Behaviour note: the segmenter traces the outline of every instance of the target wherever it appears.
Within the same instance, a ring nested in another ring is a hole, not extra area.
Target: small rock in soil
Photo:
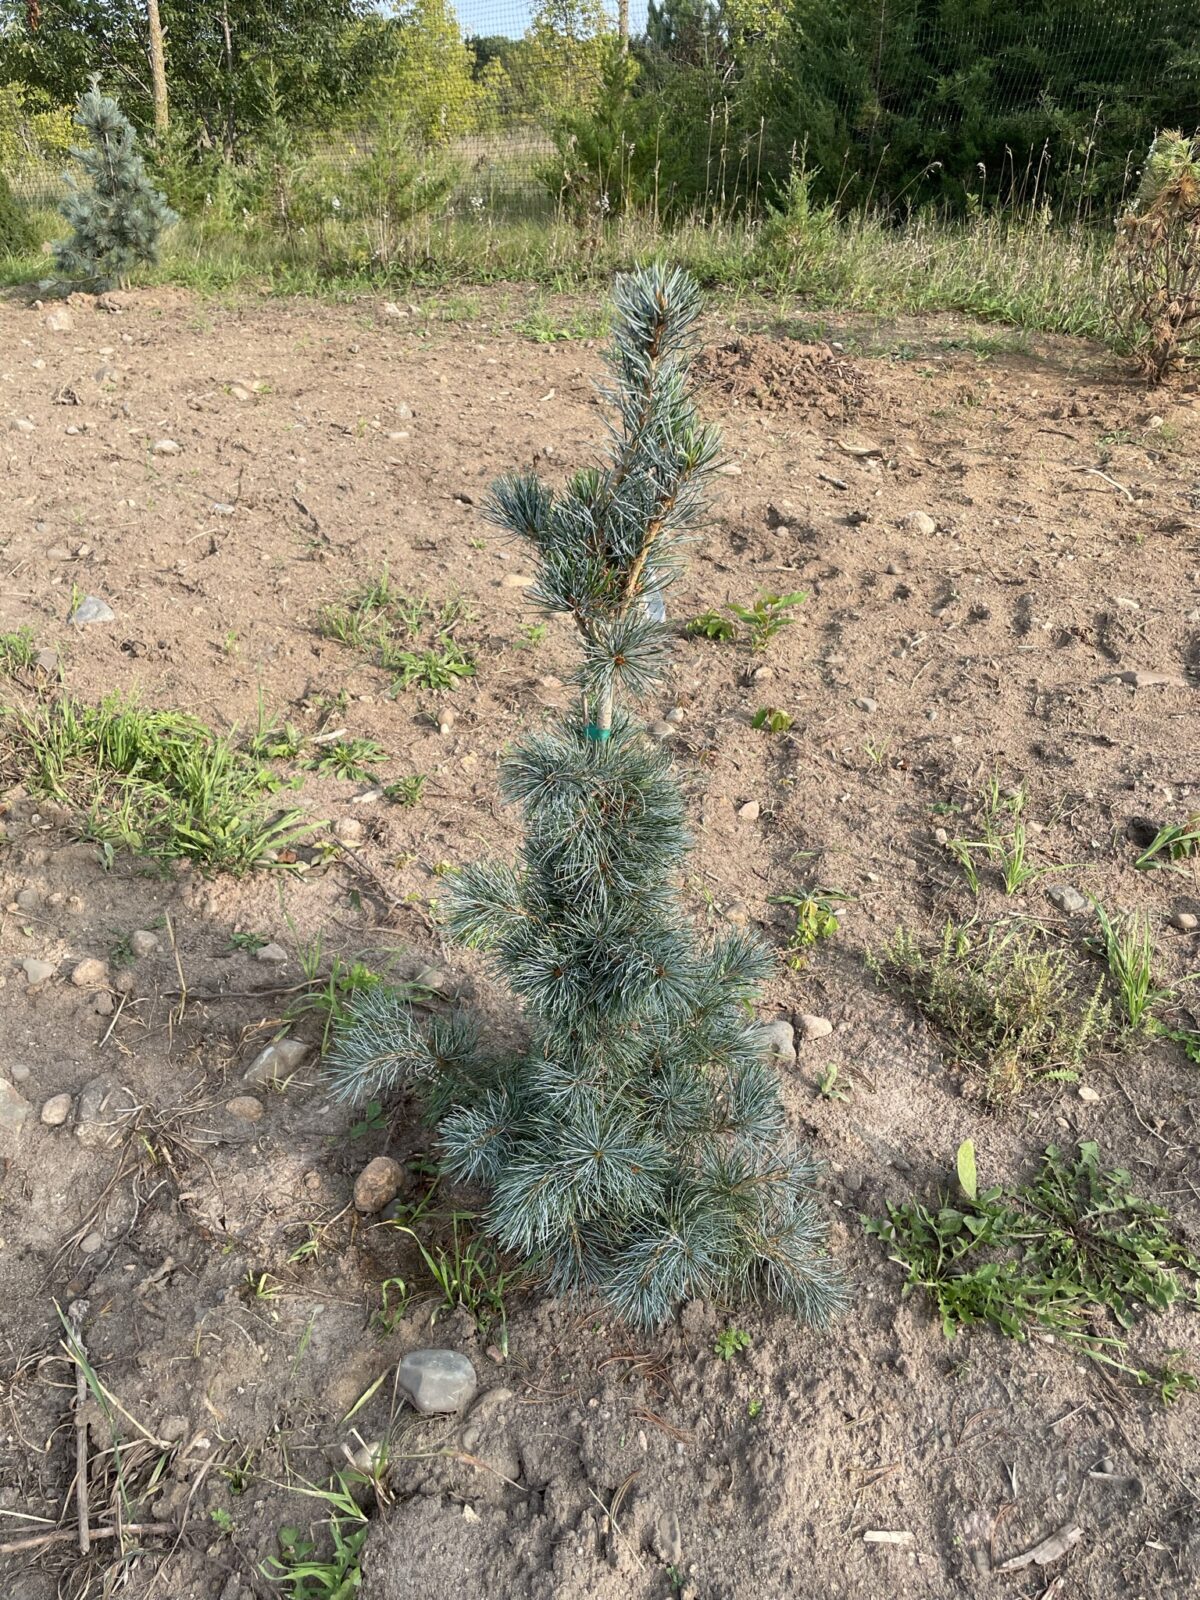
[[[230,1114],[239,1119],[251,1122],[256,1122],[262,1118],[264,1111],[263,1103],[253,1096],[237,1096],[227,1102],[225,1108]]]
[[[395,1379],[417,1411],[427,1414],[451,1413],[463,1410],[474,1397],[477,1389],[477,1378],[472,1363],[459,1352],[442,1349],[427,1349],[410,1352],[399,1364]]]
[[[96,624],[115,621],[115,614],[109,605],[101,598],[89,595],[82,600],[71,615],[70,621],[77,624]]]
[[[1186,689],[1191,687],[1188,681],[1179,674],[1150,671],[1121,671],[1112,675],[1117,680],[1136,689],[1155,687],[1172,687]]]
[[[156,934],[148,930],[135,930],[130,936],[130,950],[135,958],[143,959],[156,953],[160,948],[160,942]]]
[[[180,454],[181,448],[177,441],[167,438],[163,438],[156,441],[152,447],[152,453],[159,456],[173,456]]]
[[[76,965],[71,974],[71,983],[78,988],[98,988],[108,984],[108,972],[106,964],[97,958],[85,958]]]
[[[932,536],[937,530],[937,523],[934,518],[924,511],[914,511],[905,517],[903,524],[906,530],[922,536]]]
[[[27,958],[21,962],[29,987],[34,988],[43,984],[55,975],[56,967],[51,963],[34,958]]]
[[[775,670],[769,666],[764,665],[756,668],[750,673],[751,681],[756,683],[760,683],[773,681],[776,675]]]
[[[359,1174],[355,1182],[353,1195],[355,1207],[361,1214],[372,1215],[379,1213],[398,1193],[403,1177],[403,1170],[398,1162],[389,1157],[380,1156],[372,1159]]]
[[[0,1079],[0,1133],[15,1133],[19,1131],[31,1113],[33,1107],[19,1092],[13,1084],[4,1079]]]
[[[760,815],[760,803],[756,800],[752,800],[742,805],[738,810],[738,815],[742,820],[751,821],[757,820]]]
[[[1098,1091],[1094,1088],[1085,1084],[1079,1087],[1078,1092],[1078,1096],[1081,1101],[1091,1104],[1099,1101],[1101,1097]]]
[[[1077,889],[1070,885],[1056,884],[1048,887],[1046,891],[1047,897],[1055,906],[1067,915],[1078,915],[1088,911],[1090,904],[1088,898]]]
[[[857,708],[869,714],[878,710],[878,704],[876,700],[870,697],[863,696],[856,699],[855,704]]]
[[[287,952],[283,947],[273,941],[258,949],[255,953],[255,959],[261,963],[271,965],[283,965],[288,959]]]
[[[439,969],[431,967],[422,967],[411,981],[415,987],[427,990],[444,998],[450,997],[453,993],[453,985],[447,974]]]
[[[10,420],[10,430],[15,432],[26,433],[32,433],[35,429],[35,424],[30,418],[24,417],[15,417]]]
[[[788,1063],[794,1063],[796,1059],[795,1034],[792,1024],[787,1019],[778,1019],[763,1026],[762,1033],[770,1055]]]
[[[91,1231],[84,1236],[80,1243],[80,1251],[85,1254],[93,1254],[102,1249],[104,1241],[102,1234],[96,1231]]]
[[[676,737],[678,733],[678,728],[670,722],[664,719],[660,719],[651,723],[648,730],[653,738],[661,742],[667,741]]]
[[[666,721],[674,723],[683,723],[686,718],[686,713],[684,708],[680,706],[675,706],[666,711],[665,716]]]
[[[44,327],[51,332],[70,332],[73,326],[73,320],[69,311],[64,307],[54,309],[48,313],[44,319]]]
[[[93,1011],[100,1016],[110,1016],[114,1009],[114,1002],[110,990],[104,989],[96,994],[93,1003]]]
[[[666,1509],[659,1513],[654,1524],[651,1540],[654,1553],[663,1564],[676,1568],[683,1560],[683,1547],[678,1515],[674,1510]]]
[[[62,1125],[68,1120],[71,1110],[72,1100],[70,1094],[62,1093],[51,1097],[43,1104],[40,1115],[42,1123],[49,1127],[57,1127]]]
[[[809,1042],[829,1036],[833,1030],[833,1025],[830,1020],[814,1014],[804,1014],[797,1019],[797,1026],[802,1040]]]
[[[134,1099],[115,1077],[105,1074],[90,1080],[80,1092],[75,1132],[80,1143],[87,1149],[111,1149],[124,1138],[127,1122],[137,1108]]]
[[[254,1086],[264,1086],[280,1082],[287,1078],[299,1068],[310,1054],[311,1047],[303,1041],[285,1038],[268,1044],[255,1058],[243,1077],[243,1083]]]
[[[748,925],[750,921],[750,910],[744,901],[738,900],[729,904],[724,911],[725,920],[733,926],[740,927]]]
[[[361,843],[366,833],[363,824],[355,818],[339,818],[335,826],[335,836],[342,843],[348,845],[357,845]]]
[[[37,889],[25,888],[18,892],[15,898],[15,903],[20,910],[27,911],[35,911],[41,901]]]
[[[444,736],[453,731],[457,718],[456,713],[453,708],[448,707],[439,711],[437,720],[438,732]]]
[[[1200,924],[1200,920],[1195,914],[1184,911],[1176,911],[1171,918],[1172,925],[1179,931],[1188,932],[1195,931]]]

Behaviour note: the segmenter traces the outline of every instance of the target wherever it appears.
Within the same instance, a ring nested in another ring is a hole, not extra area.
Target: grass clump
[[[95,707],[67,698],[43,702],[30,711],[10,709],[3,712],[4,757],[30,788],[71,805],[85,817],[84,835],[107,845],[127,848],[134,854],[162,859],[182,858],[204,868],[239,873],[274,862],[280,853],[310,830],[295,809],[271,816],[267,800],[280,786],[280,780],[198,719],[173,710],[153,711],[113,695]]]
[[[1200,813],[1194,813],[1181,824],[1163,825],[1135,863],[1136,869],[1145,870],[1162,865],[1171,865],[1181,860],[1189,859],[1200,853]]]
[[[1023,818],[1028,796],[1022,787],[1003,792],[998,778],[993,777],[985,788],[980,803],[982,837],[977,839],[954,838],[947,841],[946,849],[962,869],[972,893],[979,894],[981,887],[979,862],[994,865],[1005,895],[1015,895],[1053,869],[1048,866],[1035,864],[1030,860],[1028,826]]]
[[[393,674],[393,693],[415,688],[436,691],[452,689],[475,673],[475,662],[454,637],[455,627],[471,618],[463,600],[455,598],[436,604],[427,595],[411,596],[395,588],[387,571],[367,582],[345,602],[324,607],[318,617],[318,632],[373,658],[377,665]]]
[[[11,676],[15,674],[29,671],[36,661],[36,646],[32,631],[27,627],[22,627],[16,630],[0,634],[0,673]]]
[[[872,962],[877,974],[894,989],[910,998],[943,1040],[952,1065],[982,1076],[986,1099],[993,1104],[1011,1100],[1033,1080],[1074,1081],[1086,1056],[1103,1041],[1110,1027],[1111,1009],[1103,997],[1103,979],[1088,993],[1069,955],[1048,945],[1037,929],[993,929],[976,937],[970,928],[947,921],[940,943],[923,943],[903,928]]]
[[[1097,1144],[1083,1142],[1073,1160],[1051,1145],[1034,1180],[1008,1194],[1000,1187],[928,1206],[917,1201],[889,1207],[887,1220],[863,1219],[867,1232],[880,1239],[907,1273],[904,1294],[920,1289],[931,1297],[948,1340],[962,1328],[983,1323],[1018,1341],[1039,1328],[1089,1358],[1159,1390],[1165,1402],[1198,1388],[1196,1376],[1178,1366],[1178,1352],[1169,1352],[1161,1367],[1145,1366],[1132,1362],[1125,1334],[1135,1326],[1143,1309],[1158,1313],[1183,1300],[1196,1304],[1200,1261],[1173,1235],[1168,1211],[1134,1194],[1127,1170],[1102,1168]]]

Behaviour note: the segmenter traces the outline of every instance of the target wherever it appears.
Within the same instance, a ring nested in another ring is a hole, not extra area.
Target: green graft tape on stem
[[[585,736],[589,741],[602,743],[608,741],[610,737],[611,729],[606,727],[602,728],[592,723],[585,725]]]

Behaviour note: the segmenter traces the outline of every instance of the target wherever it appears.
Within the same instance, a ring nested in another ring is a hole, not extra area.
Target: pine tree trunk
[[[159,10],[158,0],[147,0],[147,14],[149,29],[149,51],[153,90],[155,131],[161,136],[169,129],[169,106],[165,59],[164,39]]]
[[[620,41],[624,47],[628,48],[629,36],[629,0],[618,0],[618,29]]]

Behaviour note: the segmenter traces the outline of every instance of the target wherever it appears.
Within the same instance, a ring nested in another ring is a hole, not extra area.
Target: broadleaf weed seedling
[[[785,951],[785,958],[792,970],[801,971],[807,964],[810,950],[817,944],[834,936],[838,931],[840,919],[837,914],[836,903],[847,901],[850,897],[842,891],[817,887],[805,894],[772,896],[769,903],[792,907],[795,912],[795,923]]]
[[[1128,1171],[1102,1168],[1097,1145],[1083,1141],[1073,1159],[1050,1145],[1034,1180],[1007,1193],[999,1186],[980,1191],[973,1200],[962,1193],[927,1205],[917,1201],[889,1206],[886,1220],[861,1219],[868,1234],[878,1238],[907,1273],[904,1294],[921,1289],[932,1299],[947,1339],[973,1324],[985,1324],[1007,1337],[1025,1341],[1032,1327],[1044,1329],[1068,1348],[1157,1390],[1165,1402],[1198,1388],[1196,1377],[1180,1365],[1173,1351],[1159,1369],[1131,1364],[1126,1334],[1146,1312],[1163,1312],[1180,1300],[1196,1301],[1200,1261],[1172,1232],[1168,1211],[1133,1194]]]
[[[731,1325],[724,1328],[717,1334],[714,1344],[714,1353],[719,1359],[726,1361],[747,1349],[751,1343],[751,1336],[745,1331]]]
[[[773,735],[786,732],[791,728],[793,719],[784,709],[764,706],[758,709],[752,717],[751,725],[754,729],[765,731]]]
[[[792,613],[809,598],[804,590],[784,594],[767,592],[760,595],[747,607],[732,603],[729,608],[747,630],[751,647],[756,652],[764,652],[772,640],[784,629],[792,625],[796,619]]]

